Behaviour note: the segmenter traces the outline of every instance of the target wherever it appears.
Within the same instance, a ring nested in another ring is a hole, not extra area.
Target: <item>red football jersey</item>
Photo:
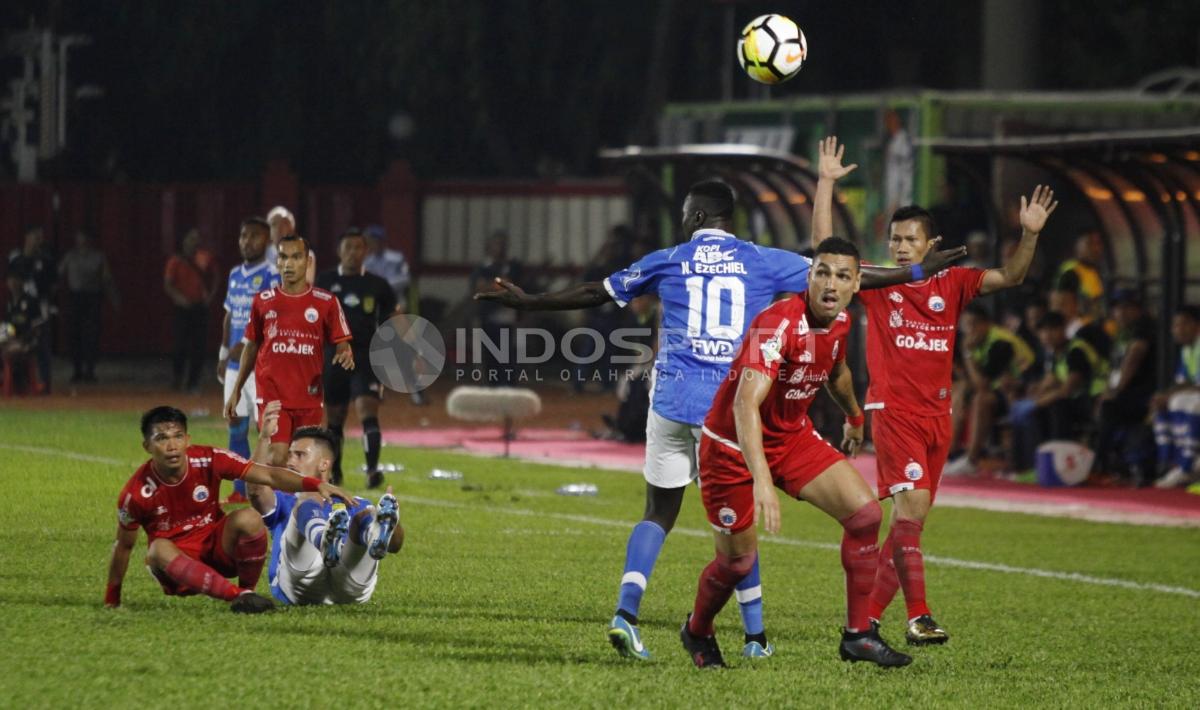
[[[887,408],[927,416],[944,416],[950,412],[952,366],[958,320],[963,308],[979,293],[984,273],[983,269],[952,267],[922,281],[860,292],[859,297],[866,308],[868,319],[867,357],[870,379],[865,409]]]
[[[756,317],[745,334],[741,348],[732,365],[728,376],[718,390],[704,424],[704,434],[737,447],[737,437],[733,409],[735,396],[743,370],[751,369],[764,373],[776,381],[761,406],[764,451],[770,461],[773,455],[789,451],[796,436],[811,430],[812,423],[807,414],[813,399],[826,382],[835,364],[846,357],[846,340],[850,327],[850,318],[846,312],[840,313],[827,329],[810,328],[807,317],[807,305],[804,294],[797,294],[769,306]]]
[[[245,338],[260,344],[255,366],[257,397],[260,404],[279,399],[285,409],[313,409],[322,407],[323,346],[326,342],[337,343],[350,340],[352,336],[337,298],[323,289],[311,288],[299,295],[289,295],[277,287],[260,292],[254,299],[249,320],[245,330]]]
[[[172,484],[165,483],[155,471],[152,460],[144,463],[123,487],[118,500],[118,519],[122,529],[133,530],[140,526],[146,531],[150,541],[162,537],[173,540],[187,536],[220,520],[224,516],[219,503],[220,483],[222,479],[233,480],[242,478],[252,464],[237,454],[223,449],[205,446],[189,446],[187,450],[188,469],[183,478]]]

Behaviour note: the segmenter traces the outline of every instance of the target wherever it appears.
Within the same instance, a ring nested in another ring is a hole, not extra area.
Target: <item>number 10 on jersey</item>
[[[710,338],[726,340],[737,340],[742,336],[745,326],[745,286],[740,278],[729,276],[715,276],[707,279],[703,276],[692,276],[685,281],[688,294],[688,313],[687,330],[688,336],[694,338],[704,335]],[[729,323],[722,323],[722,300],[729,300]]]

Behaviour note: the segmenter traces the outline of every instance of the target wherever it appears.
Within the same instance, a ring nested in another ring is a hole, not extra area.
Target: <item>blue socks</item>
[[[322,503],[314,500],[303,500],[297,507],[294,514],[298,528],[314,547],[320,548],[326,526],[326,517]]]
[[[756,557],[754,564],[750,572],[735,588],[735,593],[739,606],[745,632],[748,636],[752,636],[764,633],[761,583],[758,558]]]
[[[228,430],[229,436],[229,450],[249,460],[251,454],[248,437],[250,422],[247,416],[234,419]],[[244,496],[246,495],[246,485],[243,479],[234,480],[233,487],[235,492]]]
[[[634,528],[628,540],[624,572],[621,583],[616,613],[635,625],[646,586],[666,537],[666,532],[656,523],[649,521],[641,521]],[[764,634],[761,579],[757,557],[750,572],[737,586],[735,591],[746,634],[750,636]]]
[[[667,534],[662,527],[652,521],[642,521],[635,526],[628,540],[624,572],[621,582],[618,604],[618,612],[623,611],[636,619],[647,583]]]

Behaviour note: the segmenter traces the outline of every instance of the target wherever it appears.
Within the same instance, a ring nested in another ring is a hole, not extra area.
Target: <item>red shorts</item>
[[[290,443],[295,430],[308,426],[322,426],[324,417],[324,411],[322,407],[295,409],[281,408],[278,423],[278,431],[271,438],[271,443]],[[263,410],[266,402],[257,404],[257,412],[259,427],[261,432]]]
[[[236,563],[224,550],[221,543],[224,526],[229,518],[223,516],[219,521],[197,532],[171,541],[182,553],[209,566],[224,577],[229,578],[237,575]],[[165,594],[170,595],[185,596],[197,594],[198,590],[181,586],[165,575],[151,569],[151,572],[162,587]]]
[[[877,459],[877,495],[882,499],[906,490],[927,489],[935,498],[943,467],[947,460],[951,436],[951,420],[949,416],[929,416],[885,409],[873,410],[871,428]]]
[[[702,499],[710,523],[717,531],[728,534],[739,533],[753,526],[755,513],[752,477],[740,452],[704,434],[701,438],[699,460],[700,484]],[[785,453],[768,458],[775,485],[794,498],[799,498],[799,492],[828,468],[846,459],[841,453],[817,434],[814,429],[796,437],[794,445]]]

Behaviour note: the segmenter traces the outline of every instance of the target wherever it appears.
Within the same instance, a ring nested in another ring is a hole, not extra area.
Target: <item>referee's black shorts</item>
[[[370,364],[368,349],[353,348],[355,368],[349,371],[332,362],[331,356],[326,358],[323,373],[324,402],[328,405],[344,405],[360,397],[368,397],[383,398],[383,386],[375,376]]]

